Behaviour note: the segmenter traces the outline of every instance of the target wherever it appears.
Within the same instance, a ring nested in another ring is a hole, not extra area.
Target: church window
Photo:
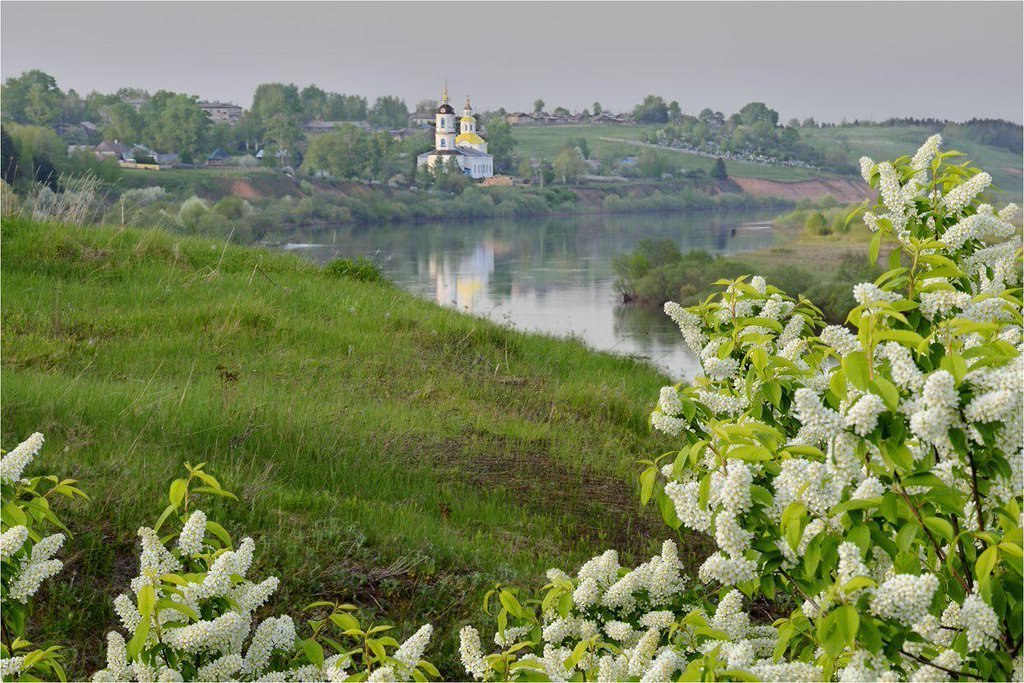
[[[440,141],[440,147],[446,147],[446,142],[444,138],[443,137]]]

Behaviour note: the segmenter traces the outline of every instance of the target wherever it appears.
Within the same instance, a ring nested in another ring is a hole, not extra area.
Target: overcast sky
[[[651,92],[679,102],[684,112],[695,113],[706,106],[731,114],[748,101],[765,101],[784,118],[813,116],[821,120],[923,116],[957,119],[992,116],[1022,122],[1024,2],[808,3],[615,3],[379,2],[375,3],[191,2],[3,2],[0,8],[0,70],[4,79],[37,67],[55,76],[61,89],[111,92],[122,86],[174,90],[249,106],[256,84],[273,81],[316,84],[327,90],[368,95],[397,94],[412,108],[420,98],[438,98],[445,75],[457,104],[469,93],[478,108],[531,109],[534,98],[543,97],[549,110],[559,105],[578,110],[599,100],[607,109],[625,110]]]

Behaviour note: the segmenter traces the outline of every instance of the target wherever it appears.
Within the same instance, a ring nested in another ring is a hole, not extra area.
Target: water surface
[[[364,256],[378,264],[389,279],[416,295],[524,330],[578,337],[595,349],[647,358],[676,379],[693,377],[698,365],[673,324],[663,313],[620,304],[615,292],[612,258],[635,247],[642,239],[671,239],[684,251],[701,249],[714,253],[732,254],[770,247],[774,236],[768,222],[775,212],[749,212],[581,216],[509,221],[495,220],[416,224],[386,224],[305,229],[268,237],[269,241],[316,261]]]

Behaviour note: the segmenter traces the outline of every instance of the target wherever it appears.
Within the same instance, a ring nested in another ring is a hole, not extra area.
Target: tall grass
[[[555,558],[569,565],[604,547],[618,547],[629,561],[650,552],[666,533],[659,519],[636,508],[634,460],[666,447],[646,426],[650,398],[667,379],[645,364],[589,351],[578,343],[520,333],[419,300],[397,289],[332,274],[294,257],[151,231],[75,227],[13,218],[3,222],[3,375],[0,432],[6,445],[37,429],[48,436],[44,462],[81,481],[95,502],[64,511],[72,529],[67,576],[42,604],[38,616],[44,639],[68,641],[79,650],[71,671],[79,678],[98,668],[99,641],[114,619],[107,596],[133,576],[134,529],[156,517],[165,486],[185,461],[205,462],[242,500],[211,511],[235,533],[253,534],[265,549],[259,571],[289,577],[275,608],[326,597],[347,599],[398,622],[403,633],[427,620],[442,628],[474,617],[480,591],[497,581],[534,582]],[[439,664],[449,676],[460,676],[453,641],[443,641]]]

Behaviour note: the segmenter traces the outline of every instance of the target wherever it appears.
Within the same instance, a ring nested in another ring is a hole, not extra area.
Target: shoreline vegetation
[[[670,380],[644,361],[591,351],[579,342],[517,331],[422,300],[372,277],[361,265],[319,267],[292,255],[154,230],[64,225],[10,217],[3,221],[4,328],[2,434],[5,445],[37,430],[47,435],[41,464],[83,482],[92,503],[58,506],[74,537],[66,540],[67,578],[50,586],[33,616],[39,642],[73,643],[68,669],[72,681],[102,667],[102,636],[117,623],[108,597],[124,589],[132,575],[136,528],[155,519],[167,484],[186,462],[206,462],[244,503],[211,502],[208,509],[234,537],[248,531],[262,547],[255,572],[289,577],[267,608],[276,611],[326,597],[356,602],[373,616],[390,619],[404,638],[429,618],[441,634],[480,620],[477,597],[496,583],[536,583],[553,559],[576,564],[610,544],[637,562],[661,544],[661,516],[637,508],[635,459],[665,449],[668,440],[648,428],[651,397]],[[462,678],[456,642],[445,637],[430,657],[448,678]],[[702,547],[696,538],[680,547],[684,560],[696,567]]]
[[[174,170],[161,172],[125,171],[118,180],[106,181],[94,176],[62,178],[60,191],[56,193],[42,185],[3,189],[6,214],[24,210],[37,214],[33,207],[51,204],[72,197],[90,223],[116,225],[148,225],[183,234],[222,237],[232,234],[243,242],[257,242],[280,228],[326,225],[369,225],[385,223],[527,218],[584,215],[719,211],[794,207],[794,202],[786,197],[759,196],[743,192],[731,182],[632,183],[605,187],[563,186],[466,187],[459,194],[394,187],[385,184],[290,177],[277,171],[234,171]]]
[[[817,203],[801,202],[793,210],[775,217],[772,221],[776,243],[768,248],[733,256],[714,255],[703,251],[682,252],[669,240],[642,241],[633,252],[618,255],[613,264],[617,276],[616,289],[625,304],[660,309],[667,301],[675,301],[684,306],[698,304],[718,289],[712,283],[720,279],[760,273],[770,283],[794,295],[800,294],[816,302],[828,323],[843,324],[850,310],[856,305],[851,293],[854,283],[872,280],[882,272],[878,265],[869,263],[862,255],[870,235],[853,206],[839,204],[829,197]]]

